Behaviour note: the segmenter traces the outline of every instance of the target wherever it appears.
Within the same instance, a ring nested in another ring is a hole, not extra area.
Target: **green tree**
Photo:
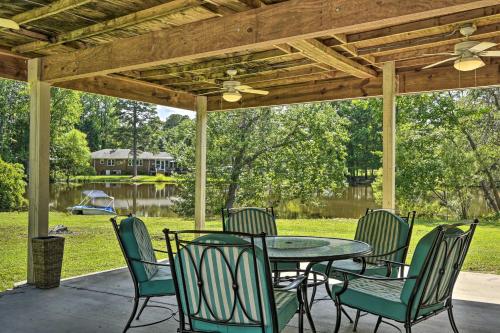
[[[275,205],[284,200],[299,198],[304,201],[312,201],[320,195],[331,194],[344,185],[347,132],[347,122],[338,115],[336,110],[330,105],[313,104],[269,109],[265,108],[226,113],[213,113],[209,115],[208,134],[207,172],[210,180],[207,195],[209,209],[213,212],[218,210],[222,206],[230,208],[236,205]],[[192,174],[187,181],[183,183],[183,201],[180,206],[184,213],[192,213],[193,204],[194,182]],[[189,156],[179,157],[184,161],[190,161],[193,169],[193,149],[178,152]],[[190,128],[190,139],[181,136],[180,140],[182,147],[194,140],[193,124]]]
[[[118,117],[120,121],[120,126],[117,130],[116,136],[120,141],[123,146],[131,147],[133,156],[133,175],[137,177],[137,157],[139,149],[146,150],[157,151],[158,147],[161,127],[162,123],[157,114],[156,106],[148,103],[129,100],[120,99],[117,104],[118,112]]]
[[[24,196],[26,185],[24,178],[24,169],[22,165],[17,163],[7,163],[0,158],[0,211],[9,211],[22,208],[26,203]]]
[[[54,153],[53,156],[52,171],[57,174],[58,173],[64,175],[68,183],[70,178],[70,177],[82,174],[89,171],[90,163],[90,151],[87,142],[87,138],[85,134],[76,129],[72,129],[68,133],[58,136],[52,144]]]
[[[79,124],[76,126],[79,130],[87,134],[88,143],[91,151],[95,151],[108,148],[120,148],[115,137],[115,134],[119,125],[119,121],[116,108],[117,98],[94,94],[82,93],[80,99],[83,107],[83,111],[81,115]]]
[[[382,136],[382,99],[365,99],[363,100],[344,101],[332,103],[338,109],[339,115],[349,120],[349,124],[348,128],[349,134],[349,140],[347,144],[348,157],[347,158],[347,165],[351,178],[357,176],[358,170],[363,170],[365,178],[368,178],[368,170],[378,170],[381,166]]]

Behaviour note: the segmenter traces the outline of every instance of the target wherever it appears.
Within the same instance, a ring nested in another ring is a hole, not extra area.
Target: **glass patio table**
[[[314,264],[326,261],[330,262],[364,256],[370,254],[372,250],[371,246],[363,242],[352,240],[336,238],[315,237],[307,236],[268,236],[266,239],[266,244],[269,260],[273,262],[307,263],[306,269],[302,271],[305,276],[309,277]],[[321,273],[313,272],[315,279],[311,285],[309,278],[305,280],[302,289],[305,311],[311,330],[315,333],[315,329],[310,310],[310,306],[307,295],[307,290],[309,286],[314,286],[315,289],[319,284],[323,284],[329,279],[326,275]],[[323,276],[323,280],[318,282],[315,277],[319,274]]]

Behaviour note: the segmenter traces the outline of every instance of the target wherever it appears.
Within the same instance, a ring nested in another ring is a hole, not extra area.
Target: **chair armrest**
[[[277,290],[290,290],[298,288],[303,282],[306,278],[306,276],[304,275],[300,275],[296,277],[291,281],[291,283],[283,287],[275,288]]]
[[[143,263],[152,265],[159,266],[169,267],[171,265],[169,264],[164,264],[156,262],[145,261],[145,260],[129,257],[129,260]]]
[[[393,254],[405,249],[409,247],[407,246],[403,246],[401,247],[396,249],[392,251],[381,254],[372,255],[362,256],[365,258],[374,258],[381,257]]]
[[[408,264],[403,263],[394,261],[386,260],[381,260],[378,262],[381,262],[385,264],[400,266],[409,267],[411,266]]]

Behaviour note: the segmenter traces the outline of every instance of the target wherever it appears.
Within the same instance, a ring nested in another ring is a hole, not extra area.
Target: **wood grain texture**
[[[126,78],[102,76],[96,76],[96,77],[80,79],[58,83],[54,86],[75,90],[128,99],[142,101],[155,104],[185,109],[190,110],[194,110],[195,102],[195,96],[188,93],[176,91],[160,86],[144,82]]]
[[[66,54],[48,56],[44,58],[42,79],[54,82],[166,64],[236,52],[254,48],[267,47],[295,40],[313,38],[326,35],[347,33],[353,31],[377,29],[390,26],[499,4],[497,0],[468,1],[464,0],[424,0],[420,1],[398,0],[340,0],[336,1],[320,0],[294,0],[213,19],[184,25],[169,30],[157,31]]]
[[[27,80],[27,60],[21,58],[15,57],[5,54],[0,54],[0,77],[16,80],[25,81]]]
[[[377,72],[356,62],[331,49],[316,39],[309,39],[307,40],[302,40],[290,42],[289,44],[303,53],[307,57],[319,63],[322,63],[359,78],[368,78],[377,77]]]

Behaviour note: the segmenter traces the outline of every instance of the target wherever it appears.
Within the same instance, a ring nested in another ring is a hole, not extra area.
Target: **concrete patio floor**
[[[30,286],[23,286],[0,294],[0,332],[13,333],[35,332],[40,333],[79,332],[121,332],[131,310],[133,290],[131,281],[127,269],[120,269],[64,280],[60,288],[48,290],[40,290]],[[462,272],[455,290],[455,315],[458,327],[461,333],[471,332],[500,333],[500,276]],[[326,300],[315,304],[312,312],[318,332],[332,332],[335,318],[333,302]],[[445,312],[414,327],[413,332],[452,332]],[[178,325],[176,321],[171,320],[151,327],[130,330],[129,332],[160,332],[173,333],[177,332]],[[358,332],[373,332],[375,316],[364,316],[360,321]],[[157,320],[165,313],[153,308],[145,309],[140,321]],[[285,330],[286,333],[297,332],[297,318],[293,318]],[[175,309],[175,298],[157,298],[156,302],[164,303]],[[352,325],[344,318],[341,332],[352,332]],[[378,332],[398,332],[395,328],[383,324]],[[319,299],[327,294],[321,289]],[[352,310],[347,311],[352,314]]]

